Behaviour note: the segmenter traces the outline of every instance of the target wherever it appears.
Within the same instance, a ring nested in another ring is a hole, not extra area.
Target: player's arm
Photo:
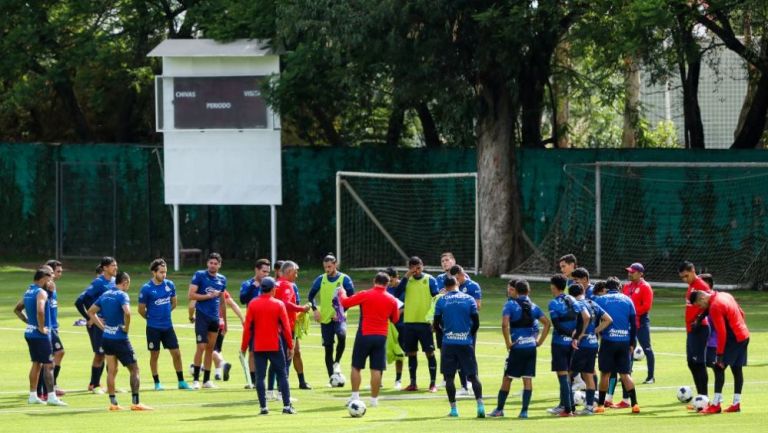
[[[89,320],[89,316],[87,310],[85,306],[84,296],[85,292],[84,292],[76,299],[75,304],[75,306],[78,312],[87,320]]]
[[[196,301],[194,301],[190,300],[188,304],[188,318],[191,323],[195,322],[195,317]]]
[[[510,325],[510,316],[506,315],[503,315],[501,325],[502,333],[507,350],[511,350],[513,343],[511,340]]]
[[[429,283],[430,293],[433,297],[439,294],[440,290],[439,289],[436,281],[435,278],[430,276],[429,279]]]
[[[201,294],[197,293],[198,289],[198,286],[194,284],[190,284],[189,288],[188,297],[190,301],[204,301],[214,299],[221,296],[222,291],[214,290],[208,293]]]
[[[339,301],[342,306],[346,309],[348,309],[361,304],[364,299],[364,292],[359,292],[349,296],[346,288],[340,287],[337,291],[339,297]]]
[[[319,292],[321,285],[322,275],[315,279],[312,285],[308,294],[308,302],[310,302],[314,311],[317,307],[316,301],[315,303],[315,298]]]
[[[595,333],[598,337],[600,335],[602,331],[612,324],[613,320],[612,318],[607,312],[603,311],[601,315],[599,324],[598,325],[595,329]]]
[[[406,286],[407,286],[408,279],[411,275],[411,271],[409,270],[405,275],[403,278],[401,278],[399,283],[395,289],[394,288],[393,296],[394,296],[399,299],[403,298],[403,294],[404,294]]]
[[[223,290],[218,294],[219,298],[219,310],[220,326],[223,326],[223,331],[226,332],[227,330],[227,313],[226,315],[227,308],[226,308],[228,298]]]
[[[558,333],[562,335],[567,336],[572,335],[562,324],[559,317],[559,314],[552,303],[556,301],[552,301],[549,306],[550,320],[554,328]]]
[[[400,311],[396,300],[395,299],[392,303],[392,311],[390,314],[390,321],[395,324],[399,321],[400,317]]]
[[[577,341],[581,337],[579,336],[585,335],[591,319],[589,312],[585,309],[582,309],[580,313],[581,322],[580,324],[581,326],[576,328],[574,332],[573,339]]]
[[[355,290],[353,282],[351,278],[347,275],[346,274],[342,282],[342,286],[343,286],[345,291],[348,296],[352,296],[355,292]]]
[[[23,300],[20,300],[16,305],[13,310],[15,315],[23,322],[27,325],[28,321],[26,314],[24,310],[24,304]]]
[[[710,312],[709,317],[715,330],[717,338],[717,345],[716,356],[723,356],[726,343],[726,338],[727,334],[725,316],[723,311],[717,306],[714,307],[710,306],[709,311]]]
[[[476,336],[477,331],[479,330],[480,324],[480,320],[477,311],[474,311],[470,316],[472,322],[471,329],[471,334],[472,336]]]
[[[640,294],[638,306],[636,308],[636,313],[638,317],[648,314],[651,308],[653,300],[653,291],[649,285],[642,285],[640,290]]]
[[[537,320],[542,323],[544,327],[542,332],[541,332],[538,340],[537,341],[537,347],[542,345],[546,339],[549,333],[552,323],[543,313]]]
[[[175,294],[175,292],[171,297],[171,308],[172,312],[177,306],[177,298]]]
[[[139,302],[138,305],[138,312],[142,318],[147,319],[147,309],[146,304]],[[174,300],[176,299],[174,298],[173,298]]]
[[[629,325],[630,329],[629,330],[630,346],[633,351],[636,345],[637,331],[637,320],[636,316],[633,310],[629,317]]]
[[[90,320],[95,326],[102,330],[104,329],[104,325],[100,318],[99,318],[97,314],[100,310],[99,305],[95,304],[89,308],[87,312]]]
[[[46,302],[48,298],[47,294],[44,290],[40,290],[36,298],[36,307],[37,325],[38,329],[42,334],[47,335],[49,330],[45,327],[45,320]]]
[[[253,318],[255,314],[255,304],[249,304],[246,310],[245,320],[243,326],[243,335],[242,335],[240,351],[245,353],[248,348],[250,342],[252,337]]]
[[[228,306],[232,309],[236,316],[240,319],[242,325],[245,321],[242,311],[237,304],[231,297],[227,297],[226,300]]]
[[[128,334],[129,330],[131,321],[131,317],[130,304],[126,302],[127,303],[124,303],[122,307],[124,319],[123,331]]]
[[[281,305],[280,309],[279,316],[280,325],[284,340],[286,343],[289,349],[287,358],[290,360],[293,356],[293,344],[292,331],[290,327],[290,323],[287,315],[287,311],[285,307]]]

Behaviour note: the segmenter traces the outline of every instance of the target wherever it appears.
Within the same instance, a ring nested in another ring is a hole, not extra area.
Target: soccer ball
[[[572,388],[572,392],[582,391],[586,389],[586,384],[583,380],[580,375],[576,375],[573,379]]]
[[[640,346],[638,346],[634,349],[633,354],[633,359],[636,361],[640,361],[644,359],[645,358],[645,354],[643,350]]]
[[[345,378],[343,374],[339,373],[333,373],[330,378],[329,382],[332,387],[343,387],[345,384]]]
[[[347,406],[350,416],[355,418],[357,417],[361,417],[365,414],[367,409],[363,401],[359,400],[353,400]]]
[[[680,386],[677,392],[677,398],[680,402],[684,403],[687,403],[691,401],[693,397],[692,390],[689,386]]]
[[[583,391],[576,391],[573,395],[574,401],[573,399],[574,405],[584,406],[583,405],[585,404],[586,400],[586,393]]]
[[[693,404],[694,408],[698,411],[704,410],[708,406],[709,400],[707,396],[703,395],[697,395],[693,400]]]

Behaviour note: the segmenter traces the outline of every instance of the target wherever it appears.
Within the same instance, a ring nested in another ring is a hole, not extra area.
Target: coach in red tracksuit
[[[352,394],[350,401],[359,399],[359,389],[361,381],[361,370],[365,368],[366,359],[370,357],[371,379],[371,406],[376,406],[378,394],[381,386],[382,371],[386,368],[386,343],[389,326],[389,322],[397,323],[400,315],[396,298],[387,292],[386,288],[390,279],[386,273],[379,271],[374,280],[374,286],[370,289],[359,292],[348,298],[345,291],[341,286],[338,292],[341,305],[347,309],[357,305],[361,306],[360,322],[354,344],[352,356],[352,368],[351,372]]]
[[[747,365],[747,351],[750,334],[745,321],[745,314],[731,294],[720,292],[693,291],[690,296],[690,302],[704,309],[708,309],[710,321],[717,335],[717,341],[716,362],[713,368],[715,375],[715,393],[711,405],[702,412],[708,414],[721,413],[722,391],[725,379],[725,368],[730,366],[734,379],[734,395],[733,404],[724,411],[729,412],[739,412],[741,395],[744,380],[742,368]]]
[[[623,294],[630,297],[634,305],[636,312],[637,338],[639,345],[643,350],[645,354],[647,362],[647,376],[643,383],[652,385],[655,381],[655,359],[651,344],[650,329],[650,322],[649,313],[653,304],[653,291],[650,285],[644,279],[644,266],[640,263],[634,263],[626,268],[628,275],[629,282],[623,286]]]
[[[264,415],[268,413],[264,380],[267,372],[267,361],[274,365],[277,376],[278,385],[282,396],[284,407],[283,414],[295,414],[290,402],[290,392],[287,380],[286,362],[293,356],[293,341],[290,324],[284,303],[274,298],[275,280],[269,277],[262,279],[261,287],[261,295],[249,302],[247,310],[241,346],[241,352],[245,352],[252,342],[256,371],[256,387],[261,410],[260,414]],[[284,353],[283,349],[283,343],[288,348]]]

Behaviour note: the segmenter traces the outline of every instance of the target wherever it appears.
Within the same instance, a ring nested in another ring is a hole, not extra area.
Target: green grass
[[[506,409],[507,419],[474,420],[474,402],[470,399],[459,399],[460,419],[447,419],[448,403],[443,389],[438,394],[393,392],[394,366],[386,371],[380,407],[370,409],[362,419],[351,419],[343,406],[350,390],[327,388],[318,326],[314,324],[302,345],[306,376],[315,389],[306,391],[296,389],[295,372],[291,376],[298,415],[290,417],[281,415],[279,402],[270,403],[271,415],[259,417],[255,392],[242,389],[243,379],[238,366],[234,367],[231,382],[219,382],[220,390],[152,392],[144,332],[144,321],[136,312],[135,300],[138,289],[149,276],[144,266],[121,266],[133,274],[131,292],[134,315],[131,336],[142,373],[142,401],[156,408],[152,413],[107,413],[107,397],[85,393],[92,355],[84,328],[70,326],[78,317],[73,305],[74,299],[92,278],[92,272],[68,270],[59,284],[61,335],[66,351],[59,383],[68,393],[64,399],[70,407],[31,407],[26,404],[29,362],[22,323],[10,312],[31,279],[31,266],[0,266],[0,328],[0,334],[5,344],[0,345],[0,385],[0,414],[4,431],[138,431],[145,432],[246,431],[418,431],[422,433],[467,430],[474,432],[529,429],[551,432],[581,430],[598,431],[616,431],[616,422],[629,422],[636,431],[672,432],[727,429],[741,433],[764,431],[764,408],[768,406],[768,345],[768,299],[765,293],[739,291],[736,295],[746,312],[752,333],[750,348],[750,366],[746,368],[743,413],[705,417],[689,413],[675,398],[676,387],[692,383],[685,362],[685,333],[678,330],[656,331],[652,335],[657,361],[657,384],[637,386],[642,415],[632,416],[625,411],[611,411],[605,415],[586,418],[558,419],[549,417],[544,411],[557,403],[556,378],[549,370],[549,345],[540,349],[538,369],[529,421],[515,420],[520,404],[520,383],[515,381]],[[502,280],[480,278],[484,293],[481,328],[477,352],[488,412],[494,407],[506,353],[499,328],[501,306],[505,298],[505,284]],[[652,326],[678,328],[682,326],[683,291],[657,288]],[[185,308],[179,308],[174,316],[185,365],[189,364],[194,351],[193,328],[187,323]],[[160,375],[167,389],[175,383],[170,356],[163,352],[160,359]],[[241,281],[251,276],[248,269],[231,270],[225,266],[221,271],[229,277],[231,291],[236,295]],[[225,342],[224,355],[235,362],[240,331],[233,329]],[[358,317],[356,308],[350,318],[350,336],[343,362],[347,377],[353,337]],[[299,283],[303,299],[319,269],[302,269]],[[193,269],[171,275],[183,297]],[[543,286],[535,286],[533,299],[545,309],[550,294]],[[419,357],[419,385],[426,389],[428,377],[425,358]],[[367,288],[372,274],[352,273],[358,288]],[[117,376],[118,388],[128,389],[128,374],[123,368]],[[727,376],[725,399],[729,404],[732,392],[731,378]],[[645,375],[645,362],[636,365],[636,377],[642,379]],[[118,394],[118,400],[125,405],[130,401],[130,394]],[[89,264],[82,264],[81,269],[91,269]]]

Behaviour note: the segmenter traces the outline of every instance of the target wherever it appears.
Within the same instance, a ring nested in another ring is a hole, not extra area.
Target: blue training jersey
[[[442,345],[473,345],[473,338],[471,334],[472,328],[472,315],[477,313],[477,305],[475,299],[468,295],[457,291],[449,291],[437,301],[435,308],[435,316],[442,316],[442,326],[443,332]]]
[[[587,299],[583,299],[578,301],[581,304],[582,308],[588,312],[590,316],[590,321],[587,327],[584,338],[579,342],[579,348],[592,348],[597,349],[599,345],[595,330],[599,324],[605,312],[598,304],[591,300]],[[581,318],[577,319],[581,327]]]
[[[207,270],[200,270],[195,273],[190,284],[197,286],[197,294],[204,295],[216,291],[222,292],[226,290],[227,280],[225,276],[221,274],[217,274],[214,276],[210,275]],[[219,319],[220,297],[215,298],[202,301],[196,301],[195,307],[198,314],[202,314],[211,319]]]
[[[111,280],[109,280],[103,275],[98,275],[92,282],[79,296],[83,303],[86,310],[106,291],[112,289],[114,286]]]
[[[57,290],[52,290],[54,291],[48,292],[48,299],[47,303],[50,310],[50,320],[51,328],[57,330],[59,326],[58,321],[58,299]]]
[[[594,284],[592,284],[590,283],[585,290],[585,298],[589,300],[594,300],[595,296],[594,295]]]
[[[552,344],[563,345],[570,345],[572,341],[571,335],[576,328],[577,322],[577,316],[581,313],[582,309],[581,305],[570,295],[561,294],[550,301],[549,308],[550,318],[553,324],[554,331],[552,340]]]
[[[508,317],[510,322],[510,338],[513,344],[512,350],[531,349],[535,349],[537,340],[538,330],[538,320],[544,315],[541,309],[536,305],[526,296],[520,296],[516,299],[511,299],[506,302],[502,311],[502,316]],[[526,319],[521,303],[527,303],[530,305],[530,317]]]
[[[435,279],[437,286],[438,290],[443,290],[445,287],[445,279],[448,274],[447,272],[443,272],[435,277]]]
[[[633,331],[635,327],[635,318],[636,314],[634,305],[630,298],[623,294],[617,291],[609,291],[607,294],[596,297],[595,302],[613,319],[612,324],[602,331],[601,336],[605,341],[620,342],[630,342]]]
[[[25,338],[36,339],[49,338],[49,336],[42,333],[38,330],[37,303],[37,297],[42,289],[41,287],[35,284],[31,284],[24,294],[23,301],[25,311],[27,318],[27,326],[25,330]],[[44,309],[45,313],[45,319],[44,327],[50,327],[50,309],[47,304]]]
[[[111,340],[124,340],[128,338],[127,334],[124,329],[124,315],[123,306],[131,304],[128,294],[118,289],[114,289],[107,291],[98,298],[94,304],[100,308],[103,317],[104,327],[103,338]]]
[[[480,285],[476,282],[468,278],[467,278],[464,283],[459,286],[459,291],[468,295],[472,297],[476,300],[482,300],[482,293]]]
[[[170,280],[166,280],[157,285],[151,279],[141,288],[138,299],[138,303],[146,305],[147,327],[159,329],[169,329],[173,327],[172,320],[172,298],[176,298],[176,291],[174,283]]]
[[[239,298],[240,302],[245,305],[249,304],[251,300],[259,296],[261,292],[260,285],[256,284],[254,277],[243,282],[240,289]]]

